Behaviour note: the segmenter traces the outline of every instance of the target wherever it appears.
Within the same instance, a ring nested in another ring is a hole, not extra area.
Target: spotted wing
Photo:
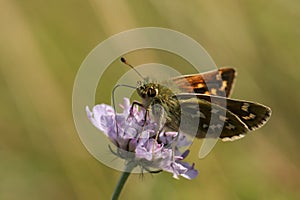
[[[199,123],[196,137],[200,138],[209,137],[220,137],[225,141],[238,139],[244,136],[248,132],[261,127],[267,122],[271,114],[271,109],[268,107],[257,103],[232,99],[227,99],[222,97],[199,94],[193,94],[188,93],[176,95],[181,107],[182,119],[188,121],[186,122],[195,120],[195,116],[199,118]],[[196,134],[190,132],[188,126],[182,131],[194,136]]]
[[[178,86],[181,91],[181,92],[196,93],[205,94],[209,95],[224,96],[228,97],[231,93],[231,92],[236,74],[235,70],[232,68],[220,68],[220,69],[199,74],[180,76],[173,78],[172,81]]]
[[[197,97],[199,98],[220,106],[225,107],[240,118],[242,122],[246,124],[249,130],[254,130],[259,128],[265,124],[270,117],[271,115],[271,109],[268,107],[264,105],[254,102],[247,101],[234,99],[230,99],[216,96],[202,95],[198,95],[197,93]]]

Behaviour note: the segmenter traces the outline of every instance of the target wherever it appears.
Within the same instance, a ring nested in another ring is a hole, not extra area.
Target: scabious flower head
[[[123,112],[121,113],[116,113],[112,107],[104,104],[97,105],[93,107],[92,111],[86,106],[86,110],[88,118],[94,126],[104,133],[114,145],[118,147],[117,155],[128,162],[134,163],[147,171],[152,171],[149,169],[157,169],[173,173],[173,177],[178,179],[180,175],[188,179],[193,179],[198,175],[198,171],[194,169],[194,164],[191,165],[182,161],[189,154],[188,150],[181,152],[179,148],[189,146],[191,144],[183,134],[176,132],[166,132],[163,130],[158,130],[159,126],[154,121],[147,117],[145,122],[145,117],[146,113],[144,109],[139,109],[130,105],[129,99],[125,98],[122,106]]]

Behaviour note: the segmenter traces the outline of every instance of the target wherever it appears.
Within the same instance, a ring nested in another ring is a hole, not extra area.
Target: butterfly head
[[[139,96],[143,99],[147,101],[147,100],[151,100],[151,99],[156,97],[157,95],[158,97],[159,92],[158,85],[154,83],[146,83],[141,85],[137,88],[137,92]]]

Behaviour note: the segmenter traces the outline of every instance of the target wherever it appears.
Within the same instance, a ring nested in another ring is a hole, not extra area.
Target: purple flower
[[[182,153],[180,149],[188,146],[192,143],[182,134],[177,132],[172,132],[158,131],[158,125],[148,117],[144,122],[146,113],[144,109],[139,110],[135,107],[131,107],[129,99],[125,98],[122,106],[123,112],[121,113],[116,113],[112,107],[104,104],[97,105],[93,107],[92,112],[87,106],[86,109],[87,115],[92,124],[106,135],[114,145],[118,146],[118,152],[115,154],[129,162],[134,163],[144,169],[151,172],[151,169],[157,169],[173,173],[173,177],[178,179],[180,175],[188,179],[193,179],[198,175],[198,171],[194,169],[194,164],[191,165],[181,161],[189,154],[188,150]]]

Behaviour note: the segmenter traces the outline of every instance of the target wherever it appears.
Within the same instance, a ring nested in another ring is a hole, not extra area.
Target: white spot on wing
[[[217,125],[213,124],[208,127],[214,131],[216,128],[219,129],[223,128],[224,127],[220,124],[215,124]]]
[[[230,130],[236,129],[235,128],[235,126],[229,123],[227,126],[224,127]]]
[[[218,80],[222,80],[221,74],[222,72],[220,70],[216,76],[217,81]]]
[[[225,90],[227,86],[227,81],[222,81],[222,85],[220,89],[218,90],[222,91],[226,91]]]
[[[227,142],[228,141],[232,141],[243,138],[245,135],[243,134],[239,134],[241,135],[238,135],[231,137],[222,138],[222,141]]]
[[[212,108],[211,112],[215,114],[219,111],[219,110]]]
[[[228,118],[224,116],[220,115],[219,118],[221,120],[225,122]]]
[[[217,90],[214,88],[211,89],[211,94],[213,95],[217,95]]]
[[[250,113],[249,116],[243,116],[242,118],[246,120],[255,119],[256,115],[252,113]]]
[[[241,108],[243,111],[248,112],[248,109],[250,105],[248,104],[250,103],[243,103],[242,107]]]
[[[202,112],[198,110],[196,113],[197,114],[191,114],[192,118],[197,118],[195,117],[200,118],[198,117],[203,118],[205,119],[206,117]]]

